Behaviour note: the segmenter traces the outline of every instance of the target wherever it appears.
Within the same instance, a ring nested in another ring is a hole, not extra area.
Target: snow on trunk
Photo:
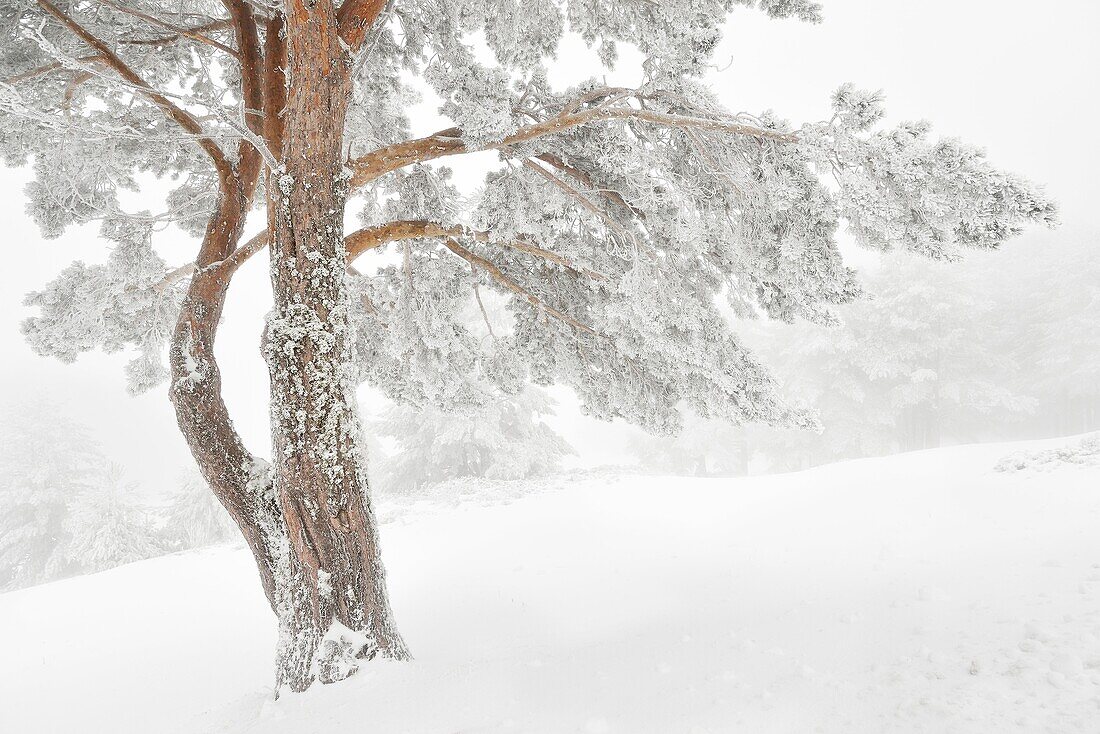
[[[290,8],[287,17],[288,75],[295,82],[288,88],[281,170],[273,174],[268,189],[271,236],[271,274],[275,301],[263,340],[271,381],[274,486],[287,536],[273,551],[276,563],[276,611],[281,625],[276,684],[299,692],[318,679],[330,683],[354,673],[360,660],[377,656],[404,658],[409,655],[392,621],[379,554],[377,527],[367,496],[368,484],[359,441],[361,433],[351,377],[343,216],[348,189],[342,154],[343,131],[350,92],[350,60],[336,33],[335,9],[329,0]]]

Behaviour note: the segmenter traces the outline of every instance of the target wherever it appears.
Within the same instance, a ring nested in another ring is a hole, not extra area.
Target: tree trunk
[[[289,3],[286,24],[289,84],[283,117],[281,170],[273,173],[268,186],[269,224],[274,305],[263,340],[271,383],[274,485],[288,537],[278,553],[276,610],[282,630],[276,679],[279,686],[303,691],[315,678],[328,683],[351,675],[360,660],[376,656],[406,658],[408,654],[392,620],[379,553],[376,523],[370,506],[352,374],[343,221],[348,186],[342,156],[343,131],[350,91],[350,60],[337,35],[335,8],[330,0]]]
[[[274,305],[263,340],[271,379],[272,467],[248,452],[234,428],[224,403],[214,343],[231,273],[226,260],[236,248],[259,175],[260,155],[246,144],[241,147],[238,168],[222,178],[217,207],[211,218],[173,337],[170,359],[173,379],[170,394],[182,432],[208,484],[238,524],[256,560],[263,587],[281,628],[277,657],[277,689],[305,690],[316,678],[329,683],[351,675],[360,660],[375,657],[408,658],[408,653],[392,621],[379,554],[377,529],[368,498],[350,364],[346,272],[342,229],[347,188],[341,152],[350,85],[348,57],[336,34],[335,12],[331,0],[312,0],[307,4],[293,2],[284,21],[277,13],[268,23],[261,71],[258,42],[246,3],[232,3],[245,56],[245,93],[253,109],[261,103],[267,113],[260,134],[283,164],[268,180],[268,218]]]

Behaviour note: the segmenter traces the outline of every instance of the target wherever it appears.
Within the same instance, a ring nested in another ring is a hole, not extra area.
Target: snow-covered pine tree
[[[232,518],[218,501],[200,475],[188,475],[173,494],[167,507],[162,532],[166,546],[174,550],[185,550],[240,539],[240,532]]]
[[[731,113],[701,80],[731,10],[753,6],[773,16],[818,21],[819,7],[809,0],[296,0],[269,3],[136,0],[3,0],[0,104],[4,160],[34,165],[30,210],[49,236],[74,223],[98,220],[129,250],[130,271],[70,270],[35,298],[43,310],[25,329],[39,351],[64,357],[95,346],[137,345],[145,354],[162,330],[154,316],[179,307],[170,347],[171,395],[183,433],[205,478],[244,532],[281,630],[277,684],[295,689],[348,676],[366,657],[407,657],[390,612],[361,456],[352,378],[360,376],[402,401],[455,407],[477,399],[468,377],[515,393],[526,380],[572,384],[589,414],[625,418],[656,431],[676,430],[680,407],[725,420],[804,424],[810,419],[782,404],[767,373],[730,330],[715,300],[780,319],[830,320],[832,307],[858,295],[854,273],[842,264],[834,233],[844,219],[866,246],[949,258],[961,249],[995,247],[1027,222],[1050,222],[1053,206],[1027,182],[991,167],[978,149],[951,140],[934,141],[925,122],[880,129],[882,97],[842,86],[823,122],[794,125],[772,114]],[[222,399],[214,342],[226,293],[241,262],[267,248],[275,301],[263,339],[271,378],[273,462],[270,467],[243,446]],[[581,36],[605,65],[615,65],[618,45],[632,46],[645,58],[638,86],[608,86],[596,78],[563,89],[544,70],[566,32]],[[458,315],[476,287],[508,297],[513,323],[488,340],[474,339]],[[437,162],[487,150],[499,158],[475,200],[463,201]],[[139,187],[141,172],[178,177],[180,185],[159,213],[124,212],[118,192]],[[196,253],[172,255],[192,264],[169,270],[151,252],[150,228],[173,221],[202,236]],[[438,96],[450,127],[418,137],[404,111],[421,86]],[[267,200],[265,231],[242,243],[245,219],[261,195]],[[349,197],[364,201],[364,228],[346,234],[343,223]],[[374,270],[354,259],[374,250],[396,251],[398,262]],[[79,318],[64,309],[69,302],[107,317]]]
[[[1059,246],[1056,256],[1039,261],[1025,250],[1015,247],[1005,267],[997,269],[995,276],[999,282],[1003,305],[1012,311],[1011,322],[1018,326],[1019,332],[1009,352],[1026,367],[1014,389],[1034,396],[1040,404],[1040,424],[1034,427],[1047,435],[1065,435],[1100,429],[1100,317],[1100,261],[1096,256],[1096,234]]]
[[[42,401],[6,407],[6,419],[0,429],[0,590],[10,590],[83,572],[83,565],[70,554],[71,535],[67,524],[71,508],[79,494],[89,488],[92,475],[101,468],[104,461],[86,428],[66,418],[61,410]]]
[[[153,515],[134,498],[134,487],[122,481],[120,468],[110,465],[101,471],[95,481],[78,495],[66,523],[70,539],[66,551],[73,563],[79,564],[84,573],[91,573],[163,554],[167,550],[156,534]]]
[[[488,397],[473,411],[446,411],[434,406],[418,407],[396,403],[388,407],[372,427],[376,435],[391,439],[396,445],[396,450],[380,458],[378,482],[385,490],[400,493],[408,492],[424,485],[465,477],[512,480],[548,474],[558,467],[562,458],[574,452],[572,447],[541,418],[553,414],[553,402],[543,389],[529,387],[515,395],[500,393]]]
[[[945,440],[956,443],[977,440],[973,432],[989,422],[1009,420],[1034,408],[1034,401],[1011,387],[1020,369],[1011,356],[1011,323],[997,318],[999,307],[989,289],[982,286],[983,275],[991,265],[985,258],[957,265],[922,262],[911,256],[889,260],[871,279],[875,298],[852,305],[859,312],[857,329],[862,346],[858,367],[876,384],[889,410],[895,415],[896,437],[902,451],[939,447]]]

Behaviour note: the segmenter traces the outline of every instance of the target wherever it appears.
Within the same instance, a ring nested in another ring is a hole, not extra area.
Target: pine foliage
[[[159,554],[164,548],[157,538],[152,514],[136,500],[134,488],[122,483],[118,469],[109,465],[84,427],[65,419],[58,409],[42,402],[11,408],[0,441],[0,589],[18,588],[79,574],[97,571]]]
[[[17,588],[76,573],[80,569],[70,550],[70,535],[67,523],[74,498],[91,487],[94,472],[102,465],[103,459],[87,431],[44,403],[30,403],[8,407],[0,441],[0,589]]]
[[[455,0],[392,0],[351,63],[355,83],[342,147],[348,151],[348,178],[367,236],[379,238],[369,259],[349,274],[356,297],[357,374],[398,402],[444,410],[475,410],[484,384],[512,396],[528,383],[571,385],[588,414],[605,419],[621,417],[660,434],[677,430],[684,410],[703,418],[810,428],[813,417],[784,403],[770,374],[732,329],[718,305],[724,300],[741,315],[831,324],[839,307],[860,295],[860,284],[841,258],[836,232],[846,222],[864,247],[949,260],[968,250],[995,248],[1029,223],[1054,223],[1055,208],[1038,188],[991,165],[978,147],[933,136],[927,121],[886,126],[883,96],[845,83],[822,108],[824,121],[796,125],[772,113],[733,113],[702,80],[732,11],[749,6],[776,18],[820,21],[819,4],[805,0]],[[128,370],[135,391],[163,380],[162,355],[182,281],[152,249],[148,233],[168,223],[198,233],[217,193],[213,160],[246,138],[239,65],[232,28],[210,4],[140,2],[144,13],[202,26],[201,37],[169,34],[113,3],[57,7],[41,0],[6,4],[0,48],[0,153],[9,164],[33,164],[28,208],[48,237],[76,224],[102,220],[119,246],[105,266],[75,264],[28,300],[40,312],[23,327],[35,350],[69,360],[89,349],[136,348],[140,355]],[[601,64],[612,66],[626,45],[643,55],[643,81],[635,88],[608,87],[595,75],[571,86],[555,85],[546,69],[567,33],[581,37]],[[489,150],[498,157],[478,191],[460,191],[439,158]],[[148,173],[178,181],[162,212],[130,212],[121,201]],[[450,127],[420,138],[405,110],[424,95],[434,96]],[[474,333],[464,315],[486,294],[504,300],[508,317],[491,325],[492,339]],[[198,134],[165,112],[169,103],[191,115]],[[253,4],[259,22],[279,7]],[[114,56],[88,50],[92,35]],[[144,82],[125,81],[122,65]]]
[[[66,522],[70,535],[68,552],[74,564],[78,564],[82,573],[92,573],[163,554],[166,550],[154,530],[154,519],[151,513],[134,499],[134,486],[123,484],[117,466],[106,470],[100,482],[80,493]]]

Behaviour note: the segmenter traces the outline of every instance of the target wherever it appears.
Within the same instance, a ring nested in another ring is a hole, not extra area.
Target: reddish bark
[[[222,0],[232,19],[247,125],[281,163],[279,170],[268,172],[268,227],[275,306],[263,339],[271,377],[273,467],[250,455],[234,428],[224,402],[214,344],[230,280],[240,262],[259,247],[236,248],[264,165],[262,156],[248,140],[240,144],[236,161],[230,161],[211,141],[203,142],[219,174],[219,197],[200,250],[172,340],[170,394],[182,432],[208,484],[238,524],[256,560],[264,589],[280,624],[281,638],[277,664],[277,686],[302,691],[316,679],[331,683],[354,672],[359,660],[379,655],[401,659],[409,655],[392,622],[361,454],[353,384],[348,378],[349,344],[343,218],[348,186],[342,159],[343,129],[351,90],[349,49],[331,0],[290,3],[285,17],[275,12],[264,22],[262,42],[250,5],[242,0]],[[345,12],[344,27],[359,44],[382,4],[367,2]],[[151,97],[182,125],[191,123],[185,112]]]
[[[269,223],[274,307],[265,336],[265,352],[270,372],[275,489],[282,509],[289,542],[284,594],[280,599],[281,648],[278,669],[279,684],[301,691],[316,677],[328,683],[353,673],[358,659],[382,656],[405,659],[407,651],[393,624],[379,554],[377,529],[369,501],[354,391],[348,372],[350,357],[343,219],[348,188],[343,159],[343,131],[351,91],[350,60],[339,35],[336,12],[331,0],[289,3],[286,21],[287,75],[291,80],[282,117],[281,169],[269,183]]]
[[[229,282],[216,267],[210,267],[231,252],[240,236],[247,184],[234,177],[223,183],[216,211],[209,224],[173,336],[170,354],[172,381],[170,396],[176,411],[178,425],[206,481],[239,526],[255,558],[266,595],[273,604],[276,590],[274,561],[271,554],[271,520],[277,516],[270,485],[256,460],[247,450],[233,426],[221,394],[221,376],[214,352],[214,344]]]

